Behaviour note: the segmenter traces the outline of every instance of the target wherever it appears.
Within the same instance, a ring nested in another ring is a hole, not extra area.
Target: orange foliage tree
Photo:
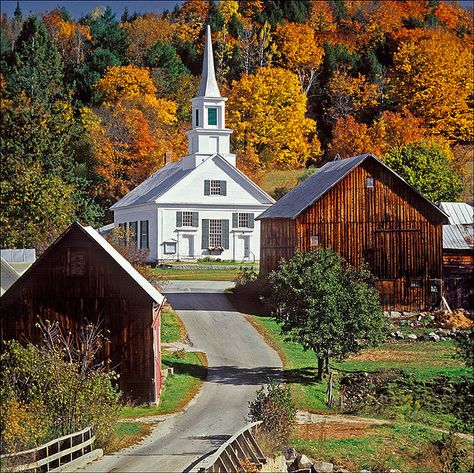
[[[175,103],[169,100],[156,97],[156,88],[147,69],[131,66],[111,67],[97,85],[103,100],[102,105],[93,110],[88,108],[83,109],[83,123],[93,147],[97,173],[104,183],[97,190],[97,194],[105,203],[109,204],[119,199],[164,164],[164,153],[173,150],[178,157],[186,151],[184,132],[177,123],[176,113],[177,107]]]
[[[185,41],[196,42],[205,23],[209,6],[205,0],[185,0],[180,9],[175,23],[174,24],[174,35],[181,40]]]
[[[248,156],[258,156],[258,164],[263,168],[294,168],[303,166],[308,158],[314,155],[320,154],[319,142],[315,136],[311,147],[309,140],[309,135],[314,132],[316,123],[311,119],[305,117],[306,107],[306,97],[301,91],[298,77],[292,72],[279,68],[260,68],[255,75],[243,74],[239,81],[234,81],[232,88],[229,93],[228,110],[228,122],[230,127],[234,129],[233,140],[237,151]]]
[[[127,55],[132,64],[140,66],[144,65],[144,60],[147,50],[159,40],[169,42],[172,34],[172,25],[168,20],[154,13],[148,13],[138,17],[132,21],[123,23],[122,28],[126,31],[129,45],[127,51]]]
[[[394,56],[393,81],[393,97],[398,103],[400,107],[406,107],[414,114],[422,118],[434,134],[440,134],[451,140],[458,141],[471,141],[474,130],[472,116],[472,92],[474,84],[473,54],[471,44],[462,40],[452,33],[441,30],[425,30],[423,34],[401,42]]]
[[[316,77],[317,72],[322,63],[324,52],[323,48],[316,43],[314,29],[310,26],[306,24],[300,24],[288,22],[281,26],[277,26],[276,35],[277,42],[282,59],[281,63],[285,68],[296,71],[299,79],[302,91],[307,95]]]

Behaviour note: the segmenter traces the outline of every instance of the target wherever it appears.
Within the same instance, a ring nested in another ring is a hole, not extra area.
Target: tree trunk
[[[324,358],[319,356],[317,356],[318,367],[317,371],[317,375],[316,380],[320,382],[321,382],[323,378],[324,362]]]
[[[329,375],[330,373],[330,359],[329,354],[326,354],[325,357],[325,373]]]

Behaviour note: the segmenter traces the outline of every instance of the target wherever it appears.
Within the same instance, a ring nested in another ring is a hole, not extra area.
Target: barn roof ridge
[[[442,215],[443,219],[447,220],[448,217],[445,212],[428,199],[420,192],[393,170],[384,163],[372,153],[366,153],[364,154],[329,162],[324,165],[317,171],[306,179],[260,215],[255,219],[260,220],[275,218],[285,218],[294,219],[308,207],[313,204],[321,198],[339,182],[369,157],[373,159],[400,180],[419,196],[438,214]]]
[[[116,249],[95,230],[89,226],[82,226],[79,222],[75,221],[65,230],[59,235],[56,239],[30,267],[15,282],[4,294],[2,298],[13,293],[17,286],[37,268],[45,258],[52,250],[72,229],[77,228],[90,237],[109,254],[112,258],[134,281],[146,293],[147,293],[154,302],[161,305],[165,301],[165,297],[144,278]]]

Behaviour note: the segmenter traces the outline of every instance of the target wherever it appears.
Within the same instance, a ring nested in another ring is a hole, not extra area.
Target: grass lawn
[[[261,186],[266,193],[271,193],[275,188],[280,187],[286,187],[290,190],[297,185],[297,178],[305,172],[304,168],[300,169],[294,170],[283,170],[269,171],[265,172],[264,178],[263,182]]]
[[[134,418],[147,416],[168,414],[181,411],[194,397],[199,391],[207,375],[207,360],[205,354],[198,352],[184,353],[182,358],[177,358],[168,353],[162,353],[162,363],[163,367],[174,367],[174,374],[168,376],[161,394],[160,403],[158,406],[125,406],[120,413],[120,418]]]
[[[384,344],[376,349],[363,350],[360,354],[340,363],[333,363],[333,369],[344,371],[372,371],[384,368],[394,368],[403,369],[411,372],[419,378],[429,378],[440,375],[449,376],[467,375],[469,371],[460,360],[454,357],[455,350],[453,342],[392,342]],[[312,352],[303,350],[298,343],[284,341],[277,323],[269,317],[255,316],[248,316],[249,321],[254,325],[269,343],[279,352],[284,364],[285,374],[292,387],[293,398],[298,408],[315,412],[325,412],[332,411],[325,405],[326,383],[314,383],[316,359]]]
[[[247,267],[254,267],[258,268],[259,264],[258,262],[238,261],[221,261],[211,260],[209,261],[205,260],[200,261],[175,261],[168,263],[174,266],[187,265],[194,265],[217,266],[231,266],[242,267],[240,266]]]
[[[177,313],[173,310],[171,306],[167,305],[162,311],[161,320],[161,343],[168,343],[177,342],[183,340],[186,336],[186,331],[184,326]]]
[[[343,468],[353,471],[358,471],[363,468],[372,471],[387,471],[395,468],[405,472],[434,472],[442,470],[439,460],[432,442],[440,438],[440,433],[428,427],[407,423],[395,423],[391,425],[372,425],[362,424],[348,425],[343,423],[337,424],[327,423],[322,424],[301,425],[289,444],[298,450],[305,453],[313,458],[333,462],[336,468]],[[470,451],[470,457],[465,459],[466,463],[460,471],[468,472],[472,463],[472,449],[467,440],[458,439],[459,444]]]
[[[171,280],[198,280],[221,281],[233,281],[237,276],[239,272],[239,269],[225,270],[215,270],[211,269],[201,270],[198,269],[194,270],[182,269],[184,270],[176,269],[163,269],[157,268],[153,270],[166,279]]]
[[[130,446],[140,441],[144,437],[151,433],[152,425],[141,422],[118,422],[115,427],[115,435],[113,440],[106,446],[105,453],[109,454]]]

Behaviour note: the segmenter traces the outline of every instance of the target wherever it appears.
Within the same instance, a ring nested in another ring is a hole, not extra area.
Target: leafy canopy
[[[329,249],[318,249],[317,251],[297,252],[291,260],[281,260],[278,270],[271,273],[269,279],[271,290],[270,300],[274,311],[274,317],[281,326],[281,330],[291,340],[301,344],[305,350],[313,350],[319,360],[331,357],[342,360],[366,347],[375,346],[384,339],[387,323],[380,306],[378,294],[368,283],[372,275],[366,268],[352,268],[336,253]]]

